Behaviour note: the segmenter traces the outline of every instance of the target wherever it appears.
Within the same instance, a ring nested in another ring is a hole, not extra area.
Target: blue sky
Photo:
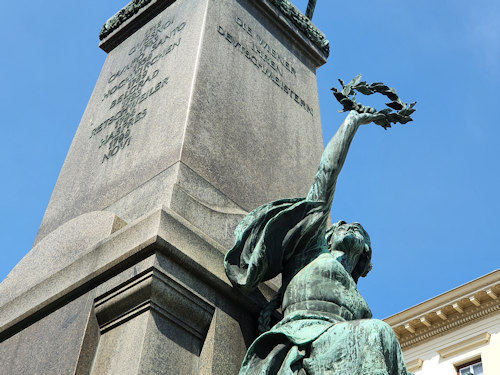
[[[341,78],[348,81],[360,72],[368,82],[381,81],[396,88],[404,101],[418,100],[414,123],[385,130],[375,125],[360,128],[338,183],[332,218],[361,222],[372,236],[374,269],[367,278],[360,280],[359,287],[377,317],[386,317],[499,268],[498,223],[500,182],[498,162],[500,128],[498,117],[500,74],[500,2],[488,0],[422,0],[418,1],[372,0],[345,1],[319,0],[313,20],[331,42],[331,55],[328,63],[318,70],[320,101],[325,141],[331,137],[344,117],[329,90]],[[0,165],[4,178],[0,188],[0,236],[2,243],[0,254],[0,281],[31,248],[59,172],[106,56],[98,47],[98,33],[103,23],[128,2],[120,0],[73,2],[56,0],[48,2],[9,2],[3,5],[4,18],[0,26],[0,38],[2,59],[0,101],[2,133],[0,140]],[[308,1],[295,0],[295,4],[304,11]]]

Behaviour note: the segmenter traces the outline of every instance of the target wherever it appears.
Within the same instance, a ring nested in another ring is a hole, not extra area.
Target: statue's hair
[[[359,227],[365,241],[365,248],[357,264],[351,274],[356,284],[360,276],[361,277],[365,277],[369,273],[373,266],[371,262],[372,253],[371,242],[369,235],[360,223]],[[326,239],[329,249],[331,245],[331,240],[333,235],[337,228],[344,224],[348,224],[346,221],[340,220],[332,225],[326,232]]]

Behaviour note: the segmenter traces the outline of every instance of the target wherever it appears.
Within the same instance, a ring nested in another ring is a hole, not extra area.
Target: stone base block
[[[0,355],[3,364],[0,373],[5,370],[9,374],[166,374],[233,374],[237,372],[247,348],[255,337],[257,317],[265,295],[273,294],[274,285],[265,286],[259,294],[244,296],[233,290],[225,276],[223,268],[224,248],[170,209],[165,208],[151,213],[125,226],[84,251],[82,256],[66,267],[47,276],[44,280],[0,307]]]

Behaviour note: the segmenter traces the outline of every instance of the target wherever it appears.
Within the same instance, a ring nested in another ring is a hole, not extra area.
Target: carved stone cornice
[[[269,0],[272,4],[318,48],[328,57],[329,53],[329,42],[324,34],[301,12],[288,0]],[[133,0],[118,12],[105,23],[102,28],[99,37],[100,40],[105,39],[127,21],[152,2],[153,0]],[[173,3],[176,0],[171,0],[167,2]],[[162,0],[155,0],[157,2]]]
[[[102,40],[104,39],[115,30],[119,28],[126,21],[131,18],[143,8],[153,0],[133,0],[113,16],[103,25],[99,35],[99,39]]]
[[[213,306],[203,298],[165,273],[160,267],[155,266],[148,269],[130,279],[115,289],[96,298],[94,307],[101,334],[115,327],[147,310],[152,310],[181,327],[195,337],[203,339],[206,334],[215,310]]]
[[[385,320],[394,330],[399,339],[402,348],[406,349],[468,325],[476,321],[500,314],[500,269],[480,278],[409,309],[386,319]]]
[[[448,331],[462,327],[467,324],[472,322],[489,316],[500,311],[500,301],[492,302],[482,308],[476,308],[466,314],[459,314],[450,319],[439,324],[434,325],[430,328],[419,330],[412,334],[404,336],[400,336],[399,340],[403,349],[404,349],[429,340]]]
[[[306,37],[324,53],[327,58],[330,50],[329,42],[324,34],[299,10],[288,0],[270,0],[271,3],[277,7],[279,11],[287,17]]]

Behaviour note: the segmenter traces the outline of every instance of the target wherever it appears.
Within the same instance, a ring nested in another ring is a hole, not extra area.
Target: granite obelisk
[[[223,256],[234,240],[233,230],[243,216],[258,205],[285,196],[302,196],[307,192],[323,148],[316,78],[316,69],[327,61],[328,43],[323,34],[287,0],[134,0],[109,20],[102,29],[100,47],[109,54],[71,146],[39,230],[34,247],[0,285],[0,374],[136,374],[140,373],[213,374],[236,374],[243,356],[256,333],[256,319],[262,297],[243,298],[231,288],[223,269]],[[271,282],[261,291],[267,296],[276,286]]]

